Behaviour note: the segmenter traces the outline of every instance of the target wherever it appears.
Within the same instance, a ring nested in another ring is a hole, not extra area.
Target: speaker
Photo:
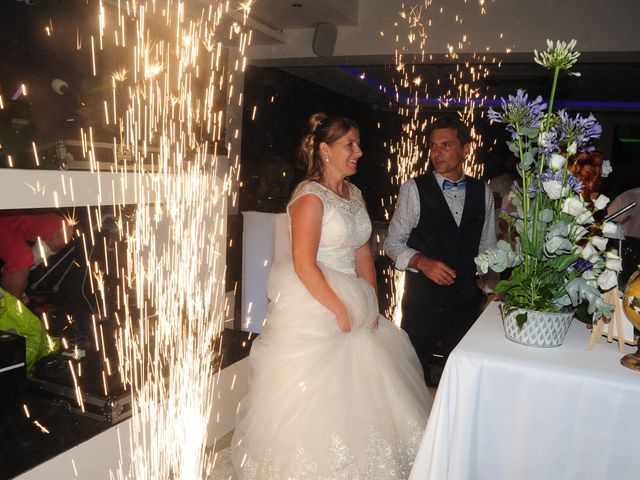
[[[320,57],[331,57],[333,54],[337,36],[337,29],[335,25],[330,23],[323,23],[325,22],[316,24],[312,45],[313,52]]]
[[[21,394],[26,378],[26,342],[25,337],[5,331],[0,330],[0,383],[3,387],[3,392],[0,396],[0,407],[16,400]]]

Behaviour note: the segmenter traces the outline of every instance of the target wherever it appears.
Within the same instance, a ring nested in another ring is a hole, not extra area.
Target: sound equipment
[[[3,392],[0,396],[0,402],[14,400],[17,396],[21,394],[26,378],[26,341],[24,337],[10,332],[0,330],[0,384]]]
[[[337,29],[334,24],[322,22],[317,24],[316,25],[313,37],[312,46],[313,52],[320,57],[329,57],[333,56],[337,35]]]
[[[73,385],[64,384],[59,380],[53,380],[38,378],[36,373],[28,382],[28,389],[30,393],[53,405],[82,416],[110,424],[115,424],[131,416],[132,400],[131,392],[121,388],[116,390],[112,393],[106,394],[93,390],[82,390],[82,405],[79,403],[76,390]]]
[[[91,144],[86,145],[78,140],[64,139],[43,146],[43,155],[53,163],[58,165],[60,169],[83,170],[97,170],[99,161],[99,170],[108,171],[115,167],[121,171],[131,171],[142,168],[136,162],[134,155],[131,151],[121,146],[112,143],[95,141]],[[156,166],[151,163],[148,157],[153,157],[157,163],[160,149],[156,147],[146,147],[147,157],[142,167],[143,171],[156,171]]]

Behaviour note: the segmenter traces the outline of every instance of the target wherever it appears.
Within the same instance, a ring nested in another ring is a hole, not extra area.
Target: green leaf
[[[526,312],[518,314],[515,317],[519,328],[522,328],[525,322],[527,321],[528,317],[528,313]]]
[[[533,164],[535,160],[535,158],[531,151],[526,151],[523,156],[522,161],[523,162],[525,167],[524,168],[525,170],[529,170],[529,169]]]
[[[540,259],[542,255],[541,254],[541,248],[537,247],[525,234],[520,236],[522,252],[535,258]]]
[[[527,136],[529,138],[536,138],[539,134],[540,130],[537,128],[525,127],[520,128],[520,132]]]
[[[549,208],[545,208],[540,212],[539,217],[540,221],[547,223],[551,222],[553,219],[553,210]]]
[[[494,289],[495,293],[500,295],[505,293],[509,288],[511,284],[509,281],[505,280],[500,280],[496,285]]]
[[[562,261],[556,266],[557,270],[562,271],[566,270],[569,266],[573,264],[580,256],[579,254],[569,254],[571,255],[567,255],[563,260],[563,257],[558,257],[558,259],[562,259]]]

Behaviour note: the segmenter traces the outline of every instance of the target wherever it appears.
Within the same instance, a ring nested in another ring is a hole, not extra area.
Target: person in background
[[[43,255],[46,257],[59,251],[66,245],[71,238],[72,232],[71,227],[61,216],[51,213],[36,213],[25,211],[4,210],[0,212],[0,259],[4,265],[0,271],[0,286],[18,299],[25,300],[25,291],[30,270],[34,266],[43,261]]]
[[[625,237],[633,237],[640,240],[640,187],[625,191],[620,194],[608,205],[607,214],[610,215],[635,202],[637,204],[626,212],[613,220],[621,226]]]
[[[430,171],[406,182],[401,188],[384,246],[385,252],[394,262],[397,269],[406,270],[404,295],[402,301],[402,327],[408,334],[425,369],[439,341],[445,358],[462,338],[475,321],[484,307],[486,299],[479,287],[474,259],[478,253],[494,246],[496,242],[493,195],[490,188],[483,182],[464,175],[463,168],[465,159],[470,153],[471,144],[470,129],[456,117],[441,117],[429,127],[429,146]]]
[[[502,158],[501,164],[503,169],[503,173],[489,180],[488,184],[493,193],[494,199],[496,232],[497,238],[509,241],[508,236],[508,225],[506,221],[502,216],[504,212],[508,211],[514,207],[511,204],[509,195],[512,190],[514,184],[520,180],[517,171],[517,158],[512,155],[508,155]]]
[[[603,153],[597,149],[592,152],[583,152],[578,155],[569,167],[570,172],[581,181],[583,187],[581,195],[585,201],[593,201],[600,195],[599,191],[601,182],[601,176],[603,160]]]
[[[498,206],[502,205],[503,200],[509,193],[512,189],[513,185],[519,178],[516,170],[517,160],[512,154],[503,158],[501,163],[503,168],[503,173],[489,180],[488,184],[494,195],[494,205]]]

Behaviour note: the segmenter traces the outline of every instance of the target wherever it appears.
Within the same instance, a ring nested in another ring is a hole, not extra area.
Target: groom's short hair
[[[458,138],[463,146],[464,145],[471,142],[471,132],[469,127],[457,117],[449,115],[445,115],[437,118],[428,128],[427,135],[427,139],[429,139],[433,130],[446,128],[455,130]]]

